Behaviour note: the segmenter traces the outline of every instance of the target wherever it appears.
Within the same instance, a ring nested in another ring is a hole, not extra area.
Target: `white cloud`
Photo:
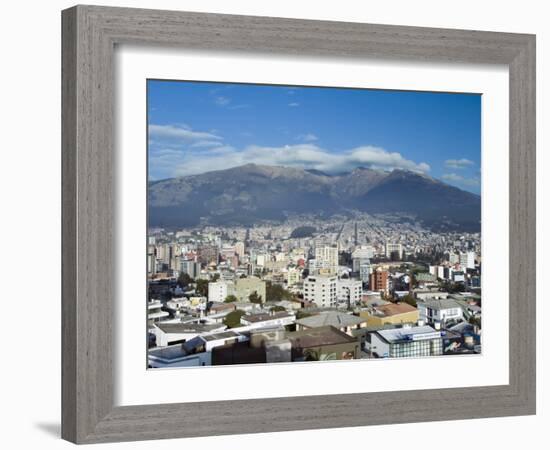
[[[216,147],[220,145],[220,141],[208,140],[201,140],[191,144],[191,147],[198,148]]]
[[[450,159],[445,161],[445,165],[447,168],[456,169],[464,169],[473,166],[475,163],[472,161],[465,158],[461,158],[463,159]]]
[[[297,139],[306,142],[313,142],[318,140],[318,138],[315,134],[311,133],[306,133],[308,134],[303,134],[298,136]]]
[[[164,139],[187,141],[185,142],[200,140],[221,140],[221,137],[212,133],[195,131],[186,126],[166,125],[159,125],[151,124],[148,128],[149,136],[151,140],[156,141]]]
[[[290,107],[296,107],[300,106],[300,103],[296,102],[292,102],[287,105]]]
[[[216,96],[214,100],[215,103],[219,106],[227,106],[231,101],[231,99],[227,97],[223,96]]]
[[[179,176],[203,173],[208,171],[225,169],[250,163],[294,167],[308,169],[315,169],[330,173],[337,173],[349,171],[359,166],[366,166],[382,170],[403,169],[424,173],[430,171],[430,166],[425,163],[416,163],[395,152],[389,152],[381,148],[366,146],[359,147],[339,153],[334,153],[313,144],[304,143],[296,145],[288,145],[280,147],[268,147],[253,145],[240,150],[229,146],[214,147],[198,153],[188,152],[181,152],[181,156],[172,161],[171,176]],[[151,168],[155,167],[157,152],[150,155]],[[159,162],[164,160],[159,158]]]
[[[451,184],[456,185],[460,187],[478,187],[480,184],[480,178],[470,178],[459,175],[454,173],[448,174],[442,174],[441,179]]]

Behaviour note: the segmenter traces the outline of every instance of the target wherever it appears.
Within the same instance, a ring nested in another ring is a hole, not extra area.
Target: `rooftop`
[[[171,345],[166,347],[153,348],[148,350],[148,356],[166,363],[170,362],[183,357],[187,356],[187,353],[180,344],[175,345]]]
[[[389,303],[384,305],[378,306],[375,308],[376,312],[381,313],[384,317],[388,317],[411,312],[418,310],[410,304],[404,303]]]
[[[296,323],[308,328],[316,328],[326,326],[332,326],[338,328],[357,325],[366,322],[366,319],[344,313],[333,311],[329,311],[325,312],[322,312],[316,315],[303,318],[295,321]]]
[[[353,343],[357,342],[357,338],[352,337],[332,326],[325,326],[317,328],[293,332],[287,333],[286,337],[290,340],[293,347],[300,348],[305,348],[322,346],[327,345],[333,345],[347,343]]]
[[[415,327],[408,327],[380,330],[376,332],[389,343],[407,342],[414,341],[434,339],[441,337],[441,333],[430,326],[419,326]]]
[[[426,300],[423,304],[428,307],[436,310],[441,309],[460,308],[461,306],[460,305],[457,301],[450,298],[446,298],[442,299],[432,299]]]
[[[155,325],[165,333],[173,333],[177,334],[182,333],[201,333],[210,332],[216,330],[220,330],[225,328],[225,325],[217,324],[186,323],[159,323]]]
[[[279,319],[281,318],[294,317],[294,315],[287,312],[282,311],[271,314],[267,313],[254,314],[248,315],[243,316],[242,319],[252,323],[254,323],[266,321]]]
[[[239,333],[229,330],[222,332],[218,333],[214,333],[206,335],[202,335],[201,338],[202,338],[206,341],[212,341],[216,340],[225,339],[235,338],[239,336]]]

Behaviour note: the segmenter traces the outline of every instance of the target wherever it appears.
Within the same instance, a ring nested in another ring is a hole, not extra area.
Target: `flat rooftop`
[[[231,331],[226,331],[218,333],[214,333],[205,335],[203,335],[200,337],[206,341],[212,341],[216,340],[225,339],[235,338],[241,335],[238,335],[240,334],[230,330]]]
[[[390,344],[394,343],[436,339],[441,338],[441,332],[436,330],[430,326],[426,326],[408,327],[380,330],[376,332]]]
[[[332,311],[327,312],[322,312],[318,314],[300,319],[296,320],[296,323],[307,328],[316,328],[326,326],[332,326],[338,328],[340,328],[357,325],[366,322],[366,319],[349,314]]]
[[[442,299],[432,299],[426,300],[423,304],[430,308],[438,310],[443,309],[460,308],[461,306],[457,301],[450,298],[444,298]]]
[[[273,314],[264,313],[258,314],[245,315],[241,318],[252,323],[263,322],[263,321],[274,320],[282,318],[287,318],[294,317],[294,315],[287,312],[280,311],[282,312],[277,312]]]
[[[380,313],[385,317],[389,317],[397,315],[416,311],[418,309],[413,306],[406,303],[390,303],[375,307],[375,310]]]
[[[156,359],[166,363],[187,356],[187,352],[183,348],[181,344],[164,347],[154,348],[148,350],[148,357]]]
[[[321,346],[342,344],[351,343],[358,343],[357,338],[352,337],[332,326],[326,326],[317,328],[287,333],[286,338],[290,340],[293,347],[302,348],[317,347]]]
[[[188,333],[204,333],[222,329],[226,326],[222,324],[212,324],[190,323],[162,323],[162,322],[155,325],[165,333],[181,334]]]

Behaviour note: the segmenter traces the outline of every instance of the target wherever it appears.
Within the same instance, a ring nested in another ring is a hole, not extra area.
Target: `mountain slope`
[[[237,224],[248,225],[264,220],[283,220],[291,214],[313,213],[323,217],[352,210],[358,210],[371,213],[404,213],[413,214],[430,226],[437,228],[442,226],[460,229],[479,230],[480,211],[480,197],[451,186],[427,176],[400,170],[386,172],[363,168],[354,169],[351,173],[333,176],[318,171],[284,167],[249,164],[243,166],[201,174],[158,181],[148,183],[149,225],[170,227],[198,225],[201,221],[217,225]]]

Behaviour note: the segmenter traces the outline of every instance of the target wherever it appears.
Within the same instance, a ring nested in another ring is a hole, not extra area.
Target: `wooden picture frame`
[[[89,6],[76,6],[62,12],[62,227],[62,437],[76,443],[88,443],[264,432],[535,414],[535,58],[535,39],[534,35],[349,23]],[[245,400],[115,407],[113,391],[113,317],[114,293],[113,230],[114,212],[113,53],[116,44],[150,44],[200,50],[219,50],[355,58],[375,57],[427,61],[446,61],[505,65],[509,67],[510,210],[509,385]]]

